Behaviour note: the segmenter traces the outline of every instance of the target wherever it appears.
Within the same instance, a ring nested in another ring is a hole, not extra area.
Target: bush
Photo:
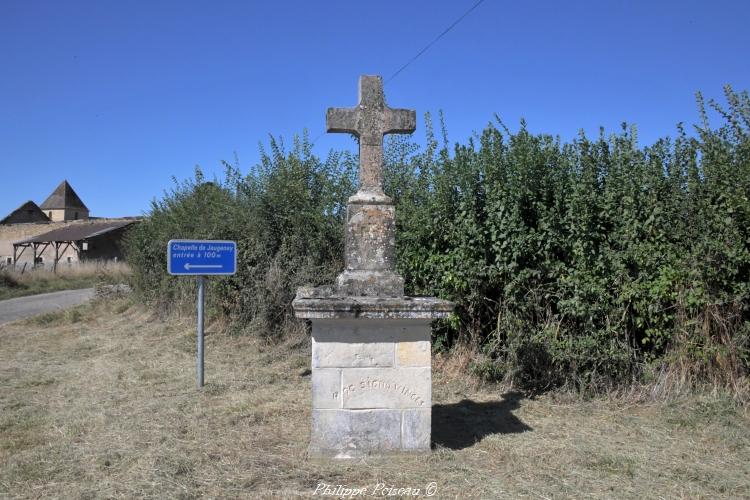
[[[451,153],[444,139],[442,149],[430,133],[426,152],[412,157],[408,165],[393,165],[391,175],[404,185],[399,203],[398,261],[413,294],[435,294],[456,301],[459,306],[451,324],[437,332],[436,345],[474,344],[504,368],[487,373],[501,372],[525,387],[540,389],[564,384],[584,388],[596,388],[634,379],[646,363],[671,363],[671,359],[703,359],[697,380],[705,380],[708,370],[713,378],[730,384],[747,374],[750,268],[750,104],[747,93],[739,94],[726,87],[728,110],[711,101],[711,106],[725,119],[725,126],[711,130],[699,95],[699,108],[703,119],[696,138],[689,138],[680,125],[676,139],[662,139],[651,147],[638,148],[636,128],[623,124],[621,133],[592,140],[582,134],[570,145],[548,135],[532,136],[523,124],[514,135],[499,120],[467,145],[456,145]]]
[[[490,378],[503,377],[531,390],[569,385],[588,391],[603,388],[641,378],[645,368],[691,383],[708,380],[731,385],[748,375],[750,325],[750,99],[726,87],[727,108],[708,102],[725,123],[717,129],[710,128],[705,104],[699,94],[700,124],[691,138],[680,124],[675,138],[665,138],[648,147],[638,147],[636,127],[623,124],[620,133],[591,139],[582,134],[568,145],[549,135],[531,135],[524,124],[513,134],[499,119],[466,144],[449,147],[441,117],[442,144],[434,136],[430,115],[426,116],[427,145],[423,150],[403,136],[388,137],[384,159],[386,192],[397,202],[397,257],[410,294],[439,296],[457,302],[456,314],[434,327],[434,346],[447,350],[460,343],[481,350],[486,359],[471,369]],[[236,166],[227,166],[226,180],[204,183],[199,170],[194,181],[180,183],[153,206],[148,221],[130,232],[130,261],[136,271],[136,287],[147,301],[165,306],[193,300],[192,282],[166,276],[165,247],[169,238],[225,238],[239,241],[239,273],[234,277],[212,280],[214,308],[241,326],[254,325],[262,332],[278,333],[291,317],[291,301],[297,285],[332,283],[342,266],[344,210],[347,197],[355,190],[356,158],[334,152],[323,162],[311,155],[308,140],[297,140],[289,153],[273,138],[270,154],[263,153],[261,164],[243,178]]]
[[[324,163],[311,154],[311,145],[306,138],[295,140],[292,150],[286,153],[282,141],[271,138],[270,153],[263,152],[261,164],[243,178],[237,165],[226,164],[225,179],[206,182],[198,167],[194,179],[178,183],[161,200],[153,202],[148,218],[129,232],[127,241],[128,259],[134,269],[134,287],[142,299],[164,311],[176,308],[194,307],[195,281],[182,277],[171,277],[166,272],[166,244],[171,239],[225,239],[238,241],[237,275],[209,279],[207,299],[213,311],[227,318],[238,328],[249,328],[263,335],[272,336],[281,333],[292,316],[291,303],[297,287],[306,284],[318,285],[331,282],[342,265],[343,252],[342,229],[346,200],[353,191],[352,175],[354,164],[350,156],[332,153]]]
[[[0,270],[0,288],[17,288],[21,285],[19,281],[16,276],[12,272],[5,270]]]

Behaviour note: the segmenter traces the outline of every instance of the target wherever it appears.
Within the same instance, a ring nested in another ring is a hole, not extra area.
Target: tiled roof
[[[57,229],[23,240],[14,242],[14,244],[41,243],[79,241],[96,237],[120,229],[137,222],[133,220],[121,221],[103,222],[87,222],[73,223],[62,228]]]
[[[41,209],[45,210],[52,209],[52,210],[57,209],[76,208],[88,210],[80,198],[65,179],[41,205]]]
[[[29,200],[10,213],[4,218],[0,220],[0,224],[9,224],[25,222],[39,222],[50,221],[47,216],[33,201]]]

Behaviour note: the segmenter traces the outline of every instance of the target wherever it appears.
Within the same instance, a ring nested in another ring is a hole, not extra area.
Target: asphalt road
[[[52,311],[66,308],[81,304],[90,300],[94,295],[94,289],[91,288],[76,290],[68,290],[36,295],[16,298],[0,301],[0,324]]]

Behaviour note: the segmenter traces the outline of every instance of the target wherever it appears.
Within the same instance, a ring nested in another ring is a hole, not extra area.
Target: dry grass
[[[131,275],[131,270],[125,262],[97,261],[78,263],[74,265],[61,264],[55,273],[50,269],[40,267],[22,272],[20,270],[0,269],[0,300],[16,297],[69,289],[88,288],[99,282],[121,282]]]
[[[207,340],[207,385],[202,392],[194,389],[194,326],[187,320],[160,321],[141,308],[120,299],[0,327],[3,356],[0,366],[0,496],[81,498],[136,497],[153,498],[311,496],[320,482],[372,489],[380,482],[395,487],[423,488],[434,480],[438,498],[594,497],[601,498],[749,497],[750,489],[750,418],[746,409],[721,396],[692,396],[666,403],[632,403],[628,398],[584,401],[562,395],[549,395],[529,400],[495,386],[482,386],[435,369],[433,432],[436,448],[431,454],[349,462],[313,461],[306,459],[310,414],[309,340],[299,334],[282,345],[269,345],[248,337],[228,337],[209,326]]]

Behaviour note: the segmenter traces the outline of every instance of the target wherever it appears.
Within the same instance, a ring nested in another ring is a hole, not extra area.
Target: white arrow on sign
[[[195,269],[214,268],[222,268],[222,266],[220,265],[199,265],[187,263],[184,266],[185,269],[189,271],[191,269]]]

